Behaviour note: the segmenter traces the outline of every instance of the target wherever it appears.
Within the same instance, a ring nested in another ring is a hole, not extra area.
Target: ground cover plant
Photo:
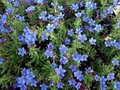
[[[4,0],[0,2],[0,90],[120,90],[120,21],[119,8],[119,0],[24,0],[24,2],[21,0]]]

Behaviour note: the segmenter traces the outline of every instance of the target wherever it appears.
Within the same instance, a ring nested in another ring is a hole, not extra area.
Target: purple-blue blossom
[[[78,71],[74,72],[74,76],[78,79],[76,80],[82,81],[84,78],[82,74],[82,71],[76,70]]]
[[[58,10],[63,11],[64,10],[63,6],[58,6]]]
[[[71,42],[71,40],[67,38],[65,40],[65,45],[69,45]]]
[[[68,34],[69,36],[73,36],[74,34],[74,33],[73,29],[69,29],[71,30],[68,30]]]
[[[68,81],[69,83],[69,85],[74,86],[75,86],[76,82],[74,79],[72,79]]]
[[[111,80],[115,79],[115,74],[113,73],[111,73],[107,75],[107,80]]]
[[[39,16],[39,20],[40,19],[44,21],[47,21],[48,19],[49,18],[45,15],[47,15],[47,11],[42,11]]]
[[[71,65],[70,64],[69,69],[73,72],[77,70],[77,66],[73,65]]]
[[[79,18],[83,15],[79,12],[78,12],[74,14],[76,15],[75,16],[78,18]]]
[[[97,24],[96,23],[94,30],[98,32],[100,32],[101,28],[102,29],[101,25]]]
[[[115,90],[120,90],[120,82],[118,81],[114,81],[114,86]]]
[[[13,8],[7,8],[6,11],[8,15],[11,14],[13,14],[14,10]]]
[[[114,66],[119,66],[119,61],[115,59],[114,60],[113,58],[112,63]]]
[[[54,46],[52,43],[49,43],[48,46],[48,50],[53,50]]]
[[[2,58],[0,58],[0,64],[3,64],[4,59]]]
[[[81,41],[83,44],[87,39],[87,38],[85,34],[79,34],[77,38],[77,40]]]
[[[26,9],[24,10],[29,13],[34,11],[35,10],[35,6],[30,6]]]
[[[88,3],[87,1],[85,5],[88,9],[92,9],[93,10],[97,8],[96,6],[97,4],[90,1],[88,1]]]
[[[17,0],[13,2],[13,5],[16,7],[18,7],[20,3],[19,4],[19,0],[18,2]]]
[[[42,84],[40,85],[41,89],[39,90],[47,90],[48,86],[44,84]]]
[[[34,1],[38,4],[43,4],[43,0],[36,0]]]
[[[76,90],[79,90],[81,86],[81,83],[79,81],[75,86]]]
[[[61,75],[62,77],[66,76],[64,75],[66,71],[66,70],[62,68],[61,64],[58,68],[55,68],[55,71],[58,76]]]
[[[58,89],[59,88],[63,88],[64,86],[65,85],[61,82],[57,84]]]
[[[49,50],[46,50],[44,53],[44,54],[48,59],[49,57],[52,58],[54,54],[53,55],[53,51]]]
[[[96,45],[96,39],[92,38],[90,38],[89,41],[91,45]]]
[[[27,26],[24,30],[24,34],[19,36],[18,38],[20,42],[21,40],[23,43],[29,45],[27,46],[34,44],[35,44],[35,42],[37,38],[36,37],[36,33],[31,31]]]
[[[46,28],[48,29],[44,30],[48,33],[52,33],[55,28],[56,28],[54,24],[48,24]]]
[[[94,72],[92,68],[91,67],[87,67],[89,68],[86,68],[86,70],[89,74],[90,73]]]
[[[21,70],[21,72],[22,76],[17,78],[16,81],[17,79],[17,83],[15,84],[15,88],[18,87],[22,90],[26,90],[27,86],[28,85],[36,87],[37,85],[37,81],[33,78],[35,78],[35,74],[34,76],[33,72],[30,71],[30,69],[27,69],[25,68]]]
[[[24,56],[26,53],[26,51],[24,47],[20,48],[18,48],[18,55]]]
[[[68,49],[65,45],[61,45],[59,48],[60,53],[66,53]]]
[[[71,7],[71,9],[75,11],[76,12],[79,8],[78,4],[72,4]]]
[[[65,56],[61,56],[60,59],[61,64],[66,64],[68,61],[66,57]]]
[[[94,78],[96,81],[99,81],[99,78],[101,78],[97,75],[95,75]]]
[[[48,35],[44,33],[40,36],[42,37],[42,41],[48,40]]]
[[[103,76],[100,78],[100,90],[106,90],[107,87],[106,82],[107,79]]]

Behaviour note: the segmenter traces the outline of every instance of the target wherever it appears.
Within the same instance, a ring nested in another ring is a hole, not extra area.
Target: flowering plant
[[[25,0],[26,6],[18,0],[10,0],[6,1],[0,1],[0,10],[3,12],[0,12],[0,74],[0,89],[3,90],[7,89],[12,90],[16,89],[25,90],[55,90],[59,89],[68,90],[83,90],[87,89],[92,90],[120,90],[120,42],[119,38],[120,32],[120,15],[115,15],[116,7],[119,6],[118,0]]]

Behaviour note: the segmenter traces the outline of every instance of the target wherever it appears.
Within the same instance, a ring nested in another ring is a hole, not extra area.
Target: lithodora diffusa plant
[[[2,9],[2,12],[0,11],[0,57],[0,90],[47,90],[109,90],[120,90],[120,29],[120,17],[119,12],[116,16],[116,7],[119,7],[119,0],[25,0],[24,6],[19,0],[9,0],[7,1],[1,1],[0,6],[0,10]]]

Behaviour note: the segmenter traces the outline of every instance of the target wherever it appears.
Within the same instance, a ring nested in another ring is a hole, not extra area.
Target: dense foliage
[[[115,14],[116,7],[119,6],[118,0],[25,0],[24,4],[18,0],[11,0],[5,1],[0,1],[0,90],[12,90],[16,89],[25,90],[56,90],[60,89],[65,90],[86,90],[84,89],[93,90],[120,90],[120,15]]]

